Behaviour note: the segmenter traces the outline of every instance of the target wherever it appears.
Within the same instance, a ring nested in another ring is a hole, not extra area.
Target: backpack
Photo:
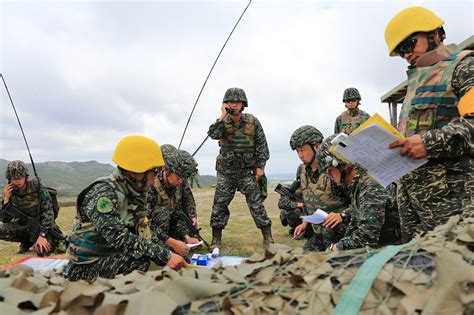
[[[54,220],[56,220],[58,216],[59,210],[60,208],[57,195],[57,190],[51,187],[45,187],[49,194],[52,200],[53,211],[54,213]]]

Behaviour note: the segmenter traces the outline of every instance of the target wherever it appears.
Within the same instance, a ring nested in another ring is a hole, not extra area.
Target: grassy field
[[[230,206],[231,215],[228,226],[223,232],[223,245],[221,249],[221,255],[251,256],[254,252],[263,253],[262,238],[260,230],[256,227],[250,214],[243,195],[237,192],[236,195]],[[269,196],[265,202],[265,206],[268,214],[273,222],[272,229],[275,242],[285,244],[294,247],[299,246],[303,246],[305,240],[291,240],[291,236],[288,233],[288,227],[282,227],[279,218],[279,210],[277,206],[279,195],[274,192],[269,190]],[[214,194],[214,188],[193,189],[197,205],[199,226],[201,227],[201,234],[210,244],[211,238],[211,230],[209,224],[210,215]],[[62,206],[57,222],[65,234],[70,233],[75,214],[75,209],[70,198],[66,200],[61,200],[61,203],[69,206]],[[9,264],[25,256],[15,254],[18,248],[18,243],[13,243],[0,241],[0,265],[4,265]],[[34,255],[34,251],[31,250],[27,255]],[[206,252],[202,249],[197,252]]]

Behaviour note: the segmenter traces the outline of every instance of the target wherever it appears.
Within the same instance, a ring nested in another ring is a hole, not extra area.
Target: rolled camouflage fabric
[[[297,148],[301,147],[305,144],[309,144],[313,145],[319,143],[321,143],[324,138],[323,134],[316,128],[312,126],[308,125],[303,125],[305,126],[300,127],[294,131],[290,139],[290,146],[292,150],[296,150]]]
[[[198,172],[197,167],[198,165],[194,158],[186,151],[178,149],[171,145],[167,144],[161,146],[162,151],[165,162],[165,167],[169,170],[176,173],[181,178],[185,179],[197,173]]]
[[[248,103],[246,95],[244,90],[240,88],[235,87],[233,88],[229,88],[225,93],[223,100],[224,104],[230,101],[240,101],[244,103],[244,107],[248,107]]]
[[[345,90],[343,94],[343,102],[347,102],[345,101],[350,100],[356,99],[357,100],[361,100],[361,97],[359,91],[355,88],[351,87],[346,89]]]
[[[332,153],[329,150],[332,144],[331,142],[336,136],[337,135],[332,135],[322,141],[321,145],[318,151],[317,152],[318,166],[318,170],[321,172],[325,172],[329,167],[337,167],[341,165],[346,163],[339,159]]]
[[[8,163],[6,169],[5,174],[5,178],[9,180],[23,177],[27,177],[29,176],[29,172],[24,162],[23,162],[19,160],[13,160]]]

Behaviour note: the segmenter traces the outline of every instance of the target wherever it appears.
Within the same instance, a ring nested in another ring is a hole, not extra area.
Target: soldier
[[[370,115],[364,111],[359,109],[361,98],[359,91],[355,88],[346,88],[343,94],[343,101],[347,110],[342,113],[337,118],[335,124],[334,133],[337,134],[342,132],[347,134],[351,133],[364,122],[370,118]]]
[[[197,164],[193,157],[186,151],[176,149],[173,145],[166,144],[161,146],[163,156],[165,163],[164,169],[156,176],[153,186],[149,189],[147,197],[147,203],[151,220],[152,240],[158,242],[165,244],[170,247],[179,255],[184,256],[190,252],[187,244],[199,243],[198,239],[191,237],[188,225],[189,220],[197,225],[196,209],[192,193],[185,180],[197,171]]]
[[[19,160],[15,160],[8,163],[6,169],[5,176],[8,181],[4,188],[3,195],[2,210],[0,210],[0,217],[3,223],[0,227],[0,239],[13,242],[20,242],[20,246],[16,254],[22,254],[27,252],[32,245],[35,248],[38,255],[41,256],[49,254],[52,249],[52,240],[51,231],[54,226],[54,211],[51,197],[45,187],[36,178],[28,179],[29,173],[25,164]],[[41,226],[39,235],[32,235],[31,227],[25,222],[18,218],[14,218],[2,211],[9,203],[21,210],[27,215],[34,219],[38,220]]]
[[[400,114],[399,131],[408,138],[391,144],[391,148],[402,146],[400,153],[411,156],[413,153],[410,147],[427,146],[433,154],[441,144],[434,135],[451,121],[461,116],[457,108],[458,101],[474,84],[473,74],[474,64],[473,52],[469,50],[461,50],[454,44],[445,46],[442,42],[445,38],[444,21],[428,9],[421,7],[411,7],[401,11],[392,18],[385,30],[385,38],[390,56],[398,55],[406,60],[410,65],[408,71],[408,88]],[[401,178],[398,183],[398,199],[403,239],[408,242],[415,234],[431,230],[436,226],[445,223],[450,216],[460,213],[462,206],[471,197],[466,194],[463,157],[438,157],[434,153],[426,164]]]
[[[347,185],[349,194],[351,201],[351,214],[347,228],[343,237],[337,240],[332,237],[332,243],[329,248],[333,251],[367,247],[378,247],[390,244],[398,244],[401,237],[398,210],[395,203],[391,200],[389,191],[371,180],[363,169],[353,165],[345,163],[334,156],[329,150],[331,142],[335,137],[334,135],[324,140],[318,153],[318,160],[320,171],[325,172],[339,185]],[[322,226],[328,226],[332,224],[337,224],[345,220],[344,216],[335,216],[331,218],[328,216]],[[325,239],[329,238],[325,235]]]
[[[296,150],[299,158],[304,163],[299,166],[299,177],[298,179],[303,198],[303,202],[297,203],[297,207],[302,210],[307,215],[313,214],[318,208],[330,213],[330,217],[339,217],[341,212],[346,209],[348,205],[348,201],[343,194],[342,190],[338,189],[335,183],[324,173],[320,171],[317,158],[317,153],[323,139],[322,133],[316,128],[312,126],[306,125],[294,131],[290,139],[290,146],[292,150]],[[312,225],[314,234],[306,243],[304,247],[304,251],[321,251],[327,248],[322,239],[324,228],[319,225]],[[303,222],[294,229],[294,237],[301,236],[308,228],[309,222]],[[334,233],[344,233],[345,225],[340,225],[336,227],[337,223],[328,225],[328,228],[334,228]]]
[[[70,280],[77,280],[82,279],[91,280],[98,277],[111,278],[118,274],[126,274],[136,270],[147,271],[151,261],[162,266],[166,265],[174,269],[179,269],[187,265],[182,257],[151,241],[151,233],[146,215],[146,205],[145,194],[148,188],[152,185],[159,168],[164,164],[160,148],[156,142],[149,138],[136,135],[124,137],[117,145],[112,158],[118,166],[110,176],[96,180],[80,193],[77,199],[77,208],[76,223],[73,227],[68,251],[69,261],[66,277]]]
[[[259,186],[259,181],[264,177],[264,168],[269,156],[269,152],[264,132],[259,120],[254,115],[241,113],[248,105],[247,98],[243,88],[229,88],[224,95],[220,118],[210,126],[208,133],[209,137],[219,141],[220,151],[216,161],[217,181],[210,223],[212,230],[212,247],[217,247],[221,245],[222,230],[227,224],[230,213],[228,207],[237,190],[244,194],[251,214],[257,227],[262,231],[264,246],[274,242],[271,231],[271,221],[268,217],[263,204]]]

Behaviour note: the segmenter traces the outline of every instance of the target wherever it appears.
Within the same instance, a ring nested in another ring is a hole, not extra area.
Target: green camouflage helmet
[[[296,150],[297,148],[301,147],[305,144],[309,144],[314,145],[321,142],[324,138],[321,132],[316,128],[312,126],[308,125],[303,125],[305,126],[300,127],[294,131],[290,139],[290,146],[292,150]]]
[[[13,179],[17,179],[23,177],[27,177],[29,176],[29,172],[24,162],[23,162],[19,160],[13,160],[8,163],[6,168],[5,175],[6,179],[10,180]]]
[[[229,88],[225,93],[223,100],[224,104],[230,101],[239,101],[243,102],[244,107],[248,107],[248,103],[246,95],[244,90],[240,88],[235,87],[233,88]]]
[[[197,167],[198,165],[194,158],[186,151],[177,149],[170,145],[162,145],[162,151],[165,162],[165,166],[168,170],[176,173],[180,178],[186,179],[198,172]]]
[[[318,169],[320,172],[324,172],[328,170],[329,167],[337,167],[345,163],[334,155],[334,154],[329,151],[329,149],[332,145],[331,141],[337,136],[333,135],[323,140],[319,149],[317,152],[318,165]]]
[[[361,101],[361,97],[359,91],[355,88],[351,87],[346,89],[345,90],[343,94],[343,102],[345,102],[348,100],[353,100],[353,99]]]

